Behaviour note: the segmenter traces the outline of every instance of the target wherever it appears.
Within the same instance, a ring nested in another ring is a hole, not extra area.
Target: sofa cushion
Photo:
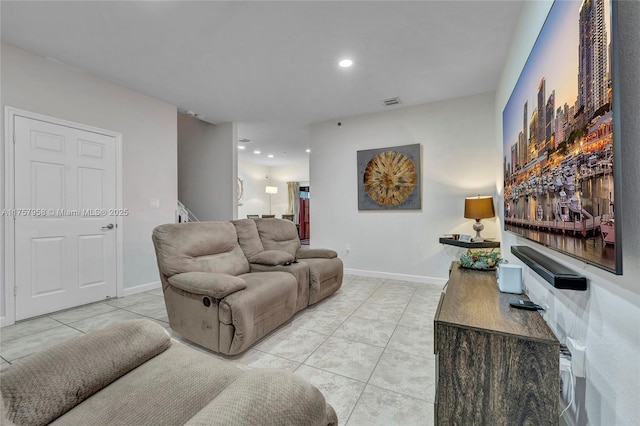
[[[241,276],[247,281],[247,289],[230,295],[219,304],[219,319],[221,323],[235,326],[242,329],[244,325],[250,326],[254,321],[260,321],[265,317],[278,310],[284,308],[293,294],[294,302],[297,291],[297,284],[294,277],[289,273],[273,271],[275,272],[254,272]]]
[[[256,254],[248,258],[250,263],[271,266],[283,265],[286,263],[294,261],[295,257],[289,253],[283,251],[277,250],[268,250]]]
[[[182,425],[218,396],[222,391],[241,375],[242,371],[231,364],[195,349],[175,341],[168,350],[140,366],[94,395],[55,421],[52,425],[113,426],[139,426]]]
[[[278,265],[274,266],[262,265],[254,263],[251,263],[251,272],[263,272],[282,271],[292,274],[295,278],[298,284],[298,292],[295,312],[297,312],[307,307],[309,300],[309,293],[310,287],[309,278],[310,276],[309,265],[301,261],[296,263],[292,263],[288,265]]]
[[[256,222],[252,219],[240,219],[232,221],[232,222],[236,229],[239,243],[246,257],[249,258],[265,250],[259,236],[258,230],[256,226]]]
[[[15,426],[15,424],[9,420],[6,416],[6,411],[4,403],[4,399],[3,399],[1,391],[0,392],[0,425],[7,426]]]
[[[230,355],[242,352],[259,339],[285,322],[295,314],[297,295],[297,282],[293,275],[285,272],[275,272],[254,272],[240,276],[247,282],[247,288],[241,291],[233,293],[220,301],[218,308],[219,319],[221,324],[220,341],[220,351]],[[231,335],[222,331],[226,328],[234,331]]]
[[[297,251],[301,246],[296,226],[292,221],[281,219],[256,219],[255,221],[263,246],[265,250],[280,250],[289,253],[294,257]]]
[[[132,370],[164,351],[171,345],[170,337],[164,328],[157,324],[147,320],[131,320],[82,336],[67,340],[33,354],[3,370],[0,375],[0,383],[7,410],[7,417],[18,425],[46,425],[98,391]]]
[[[221,299],[234,292],[246,288],[246,282],[241,278],[227,274],[211,272],[188,272],[171,276],[168,280],[170,284],[190,293],[199,294],[210,296],[216,299]]]
[[[188,223],[160,225],[154,229],[152,237],[156,250],[160,272],[167,277],[184,272],[219,272],[234,275],[250,272],[249,264],[239,244],[235,226],[229,222],[190,222]]]
[[[337,425],[337,418],[332,408],[326,404],[324,397],[320,391],[314,386],[290,372],[276,369],[257,369],[246,372],[224,390],[219,396],[190,420],[185,426],[314,426]]]

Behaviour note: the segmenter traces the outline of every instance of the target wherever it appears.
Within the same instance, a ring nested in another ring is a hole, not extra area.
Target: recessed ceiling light
[[[312,151],[310,149],[306,149],[306,152],[309,153]]]
[[[259,154],[262,152],[258,150],[256,150],[252,152],[255,154]]]
[[[352,66],[353,65],[353,61],[350,59],[343,59],[339,61],[339,66],[343,68],[348,68]]]
[[[247,147],[243,146],[238,146],[239,151],[240,150],[243,150]]]
[[[268,154],[267,157],[270,158],[274,158],[274,155],[272,154]]]

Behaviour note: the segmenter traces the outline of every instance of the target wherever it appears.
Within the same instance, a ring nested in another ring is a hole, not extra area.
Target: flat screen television
[[[503,128],[504,224],[505,230],[616,274],[622,274],[621,229],[616,213],[620,206],[618,158],[620,145],[617,117],[615,29],[616,3],[602,0],[554,2],[503,112]]]

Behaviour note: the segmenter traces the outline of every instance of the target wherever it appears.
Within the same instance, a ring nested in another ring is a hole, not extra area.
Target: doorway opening
[[[306,245],[310,245],[310,217],[309,213],[310,201],[310,186],[301,186],[299,192],[299,233],[301,244]]]

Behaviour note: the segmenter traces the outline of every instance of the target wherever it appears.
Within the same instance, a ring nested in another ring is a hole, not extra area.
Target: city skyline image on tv
[[[614,183],[616,141],[614,137],[614,101],[612,23],[611,2],[603,0],[555,1],[503,112],[504,225],[506,230],[615,273],[621,273],[621,260],[619,246],[619,225],[615,218],[616,202]]]

